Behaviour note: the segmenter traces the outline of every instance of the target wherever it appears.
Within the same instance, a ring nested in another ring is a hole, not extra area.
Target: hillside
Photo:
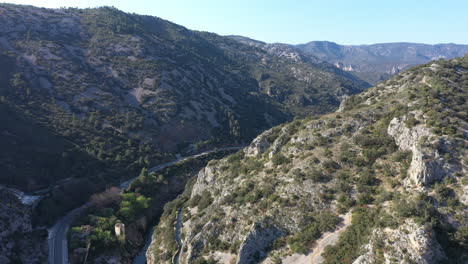
[[[464,263],[468,260],[467,228],[468,191],[467,164],[467,122],[468,56],[451,60],[441,60],[412,68],[362,93],[346,99],[337,112],[320,116],[313,116],[272,128],[254,139],[249,147],[224,159],[211,161],[199,174],[194,185],[167,207],[154,233],[152,244],[146,254],[151,263],[172,263],[172,257],[179,263],[298,263],[293,260],[302,259],[309,264],[314,257],[315,241],[325,245],[321,234],[339,232],[338,239],[322,252],[322,263]]]
[[[303,44],[296,45],[297,48],[318,58],[333,64],[341,69],[350,72],[371,83],[375,84],[381,81],[389,79],[392,76],[410,67],[428,62],[432,60],[443,59],[449,59],[457,57],[461,57],[468,53],[468,45],[446,44],[441,44],[433,45],[413,43],[386,43],[367,45],[340,45],[332,42],[324,41],[314,41]]]
[[[0,167],[8,173],[0,180],[21,188],[36,189],[46,187],[66,177],[74,178],[77,174],[100,178],[109,176],[106,167],[121,171],[114,179],[139,171],[143,167],[172,158],[168,153],[187,152],[218,145],[247,142],[264,130],[299,115],[328,112],[337,108],[342,98],[361,91],[368,87],[366,83],[323,61],[298,60],[277,54],[210,33],[193,31],[159,18],[125,13],[113,8],[105,7],[93,9],[50,9],[4,4],[0,4],[0,106],[9,110],[12,116],[2,116],[1,134],[6,135],[4,155],[0,160]],[[69,162],[89,171],[72,170],[69,166],[54,169],[51,164]],[[38,127],[37,136],[24,132],[21,127]],[[44,149],[41,144],[50,141],[53,148]],[[5,120],[16,115],[21,121],[10,122]]]

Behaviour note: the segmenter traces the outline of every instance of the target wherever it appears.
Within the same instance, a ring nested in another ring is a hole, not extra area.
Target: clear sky
[[[468,44],[468,0],[320,0],[196,0],[64,0],[2,0],[9,3],[26,4],[45,7],[93,7],[106,5],[115,7],[123,11],[157,16],[192,29],[213,32],[223,35],[241,35],[267,42],[279,42],[295,44],[316,40],[326,40],[344,44],[367,44],[389,42],[413,42],[433,44],[438,43],[451,43]]]

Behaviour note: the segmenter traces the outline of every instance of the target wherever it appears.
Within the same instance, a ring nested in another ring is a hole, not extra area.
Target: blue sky
[[[390,1],[368,0],[282,0],[169,0],[113,0],[13,0],[4,2],[49,7],[71,6],[76,7],[93,7],[107,5],[114,6],[124,11],[157,16],[184,26],[191,29],[214,32],[223,35],[241,35],[267,42],[279,42],[295,44],[316,40],[327,40],[343,44],[367,44],[389,42],[413,42],[433,44],[438,43],[451,43],[468,44],[468,0],[394,0]]]

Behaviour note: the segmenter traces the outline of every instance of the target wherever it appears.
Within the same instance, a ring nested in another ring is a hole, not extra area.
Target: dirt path
[[[328,232],[324,234],[317,240],[312,248],[310,253],[306,255],[300,254],[294,254],[283,259],[282,264],[318,264],[323,262],[323,258],[321,256],[326,246],[333,245],[337,242],[340,235],[351,223],[351,219],[352,217],[351,213],[348,213],[339,217],[343,219],[338,228],[332,232]]]
[[[344,220],[341,224],[339,228],[332,232],[328,232],[323,235],[316,243],[312,249],[312,253],[310,256],[311,263],[314,264],[322,263],[323,262],[323,258],[321,256],[326,246],[336,244],[338,240],[340,235],[351,223],[352,218],[352,214],[351,213],[347,213],[347,214],[341,216]]]

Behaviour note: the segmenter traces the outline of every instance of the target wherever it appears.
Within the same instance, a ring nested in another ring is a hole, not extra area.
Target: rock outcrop
[[[461,170],[460,166],[451,162],[442,156],[438,148],[444,149],[453,144],[454,144],[450,138],[434,134],[431,129],[426,124],[427,121],[421,112],[417,111],[408,114],[420,124],[410,127],[406,124],[410,118],[406,115],[402,117],[392,119],[388,127],[388,134],[394,138],[396,143],[401,150],[407,150],[412,152],[412,158],[408,173],[409,177],[404,182],[409,185],[415,184],[421,186],[430,184],[442,180],[445,176]]]
[[[238,256],[236,264],[244,264],[257,263],[261,259],[265,257],[267,252],[263,251],[276,239],[284,235],[284,232],[277,228],[266,223],[257,222],[252,225],[250,231],[247,235],[242,242],[238,251]]]
[[[4,264],[23,263],[27,264],[46,263],[48,250],[47,243],[47,229],[34,229],[32,226],[32,205],[25,204],[20,201],[16,195],[6,188],[0,187],[0,263]]]
[[[430,129],[423,124],[419,124],[409,129],[405,123],[409,119],[405,116],[401,118],[394,118],[390,123],[388,127],[388,134],[396,139],[394,140],[401,150],[410,150],[412,153],[412,159],[410,167],[408,171],[409,177],[407,180],[407,184],[426,185],[442,179],[446,174],[443,168],[444,161],[436,149],[424,146],[429,144],[434,145],[437,140],[437,136],[432,133]],[[418,113],[415,115],[421,118],[422,114]],[[424,123],[424,120],[419,121]]]
[[[214,183],[215,179],[215,173],[216,169],[210,166],[208,166],[204,168],[198,173],[197,179],[198,179],[194,186],[193,185],[192,194],[192,198],[196,195],[200,195]]]
[[[247,156],[252,156],[254,157],[260,154],[262,154],[269,148],[272,143],[271,141],[270,143],[269,137],[274,133],[273,129],[271,129],[261,134],[261,136],[256,137],[251,143],[244,151]]]
[[[376,229],[373,233],[369,244],[363,246],[367,251],[355,260],[352,264],[369,264],[376,263],[378,258],[377,248],[381,249],[385,249],[380,257],[385,259],[385,263],[391,263],[387,260],[392,260],[401,263],[407,264],[411,263],[426,264],[435,264],[447,259],[440,245],[435,238],[435,234],[432,229],[424,225],[418,224],[411,220],[407,220],[404,224],[395,229]]]

